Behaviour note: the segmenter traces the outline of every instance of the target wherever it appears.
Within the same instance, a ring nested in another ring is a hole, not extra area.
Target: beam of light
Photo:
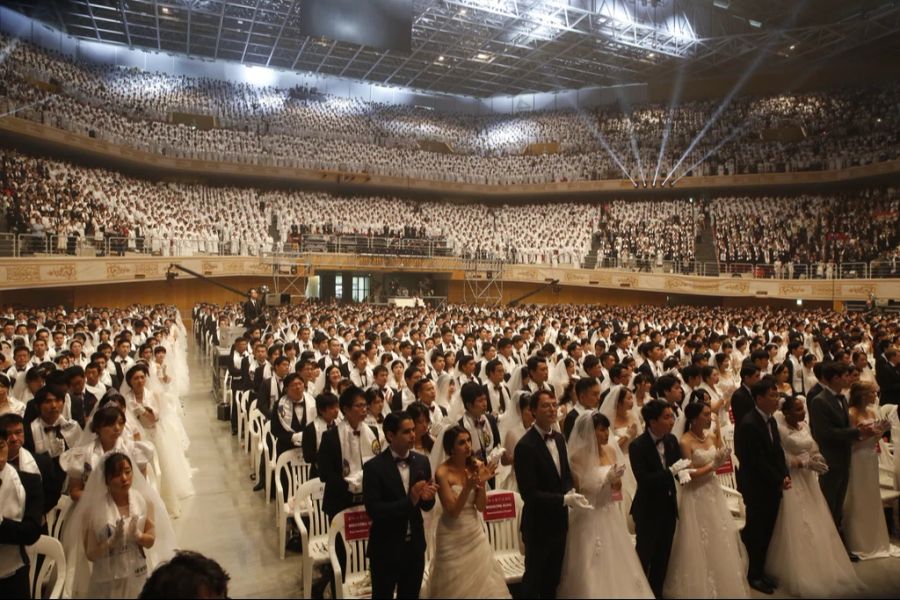
[[[626,178],[630,180],[636,188],[638,185],[626,168],[619,157],[609,144],[597,125],[595,120],[585,114],[583,110],[577,109],[578,116],[584,121],[586,126],[590,130],[607,153],[614,162],[622,171]]]
[[[634,128],[630,116],[628,120],[629,127],[630,145],[637,164],[639,176],[645,188],[647,184],[642,164],[636,138],[634,134]]]
[[[670,103],[661,143],[658,159],[651,186],[655,188],[661,166],[662,161],[668,141],[674,118],[675,109],[679,102],[684,80],[684,69],[679,69],[676,78],[675,85]]]
[[[0,118],[14,115],[17,113],[36,105],[42,104],[52,98],[56,94],[51,94],[46,97],[24,105],[15,108],[2,114],[0,114]]]
[[[666,184],[674,173],[729,105],[737,94],[762,63],[768,53],[769,47],[774,43],[771,37],[766,46],[761,48],[750,65],[744,72],[728,94],[701,130],[694,138],[677,162],[671,169],[664,180],[662,186]],[[785,29],[794,22],[808,2],[804,1],[796,3],[788,21],[785,25]]]
[[[734,129],[729,135],[724,138],[688,168],[681,173],[678,177],[671,182],[673,186],[679,181],[701,164],[714,153],[727,143],[743,132],[752,124],[748,121],[742,125]]]

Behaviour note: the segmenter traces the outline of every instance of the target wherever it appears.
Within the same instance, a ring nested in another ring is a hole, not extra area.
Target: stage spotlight
[[[675,186],[675,181],[670,181],[669,184],[670,188]]]
[[[633,185],[636,190],[639,186],[640,185],[636,182],[633,182]]]
[[[648,185],[646,181],[644,182],[643,183],[643,187],[646,188],[648,187]]]

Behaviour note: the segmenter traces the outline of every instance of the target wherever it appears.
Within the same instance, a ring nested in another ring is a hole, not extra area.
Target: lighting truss
[[[683,68],[698,73],[744,68],[765,48],[778,68],[796,62],[823,64],[833,56],[865,44],[882,43],[896,51],[891,41],[900,33],[900,3],[893,0],[804,0],[746,0],[714,3],[710,0],[413,0],[412,50],[407,54],[301,35],[299,0],[2,0],[3,4],[82,39],[208,59],[221,59],[251,65],[336,76],[377,84],[434,92],[483,97],[655,81]],[[787,17],[796,6],[805,6],[795,21]]]

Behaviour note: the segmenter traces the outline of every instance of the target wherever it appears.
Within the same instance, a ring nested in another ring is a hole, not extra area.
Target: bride
[[[431,561],[428,598],[510,598],[502,568],[496,560],[485,558],[492,556],[492,550],[477,513],[485,510],[486,500],[485,483],[494,477],[494,468],[486,466],[473,458],[470,433],[464,428],[455,424],[443,433],[441,447],[447,458],[436,470],[435,479],[438,485],[442,512],[436,530],[434,555]]]
[[[558,596],[568,598],[654,598],[627,530],[624,517],[617,505],[621,499],[622,481],[625,466],[616,460],[617,454],[610,441],[610,420],[600,412],[590,411],[580,415],[576,421],[568,442],[568,456],[576,488],[593,505],[593,509],[579,509],[570,511],[569,528]]]
[[[679,516],[664,588],[664,595],[670,598],[719,597],[750,597],[745,578],[746,569],[742,557],[742,548],[736,524],[728,508],[725,497],[716,479],[715,470],[728,456],[728,451],[724,448],[719,427],[715,428],[715,433],[707,432],[712,422],[712,410],[708,404],[701,402],[688,403],[684,411],[685,431],[680,440],[682,457],[691,460],[692,464],[684,477],[679,506]]]
[[[828,469],[805,421],[806,412],[803,401],[795,396],[786,396],[778,418],[781,441],[789,468],[792,484],[790,489],[785,490],[766,559],[766,571],[777,578],[782,589],[793,595],[804,597],[844,597],[861,591],[861,583],[855,573],[846,551],[835,527],[829,510],[819,486],[817,474]]]

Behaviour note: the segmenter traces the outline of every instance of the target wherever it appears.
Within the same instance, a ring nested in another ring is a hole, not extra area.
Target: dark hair
[[[822,380],[829,382],[835,378],[846,374],[850,369],[842,363],[835,361],[831,361],[823,364],[822,371]]]
[[[143,372],[145,376],[149,376],[149,370],[145,365],[141,363],[137,363],[128,370],[125,376],[126,381],[130,386],[132,378],[139,371]]]
[[[591,377],[585,377],[577,380],[575,384],[575,392],[577,396],[580,396],[589,390],[592,386],[599,386],[599,384],[595,378]]]
[[[315,399],[317,412],[320,413],[327,409],[339,405],[339,398],[333,394],[328,392],[317,395]]]
[[[147,579],[139,596],[140,599],[167,600],[171,598],[227,597],[230,577],[217,562],[196,552],[184,550],[179,550],[172,559],[159,565]]]
[[[49,385],[45,385],[36,392],[34,399],[35,405],[39,406],[49,400],[51,395],[58,400],[65,400],[65,393],[58,387]]]
[[[740,375],[742,381],[749,379],[761,371],[755,364],[750,363],[746,363],[741,368]]]
[[[116,405],[110,405],[108,404],[97,410],[92,419],[91,424],[91,431],[98,433],[101,428],[115,424],[121,419],[124,423],[126,419],[125,413]]]
[[[360,388],[354,385],[350,385],[340,394],[339,401],[339,406],[342,411],[346,411],[352,408],[354,403],[357,398],[363,398],[365,401],[365,392]]]
[[[763,397],[771,390],[777,390],[777,382],[770,376],[765,376],[751,388],[751,394],[754,400],[759,397]]]
[[[407,414],[408,413],[410,418],[415,422],[418,418],[424,415],[430,423],[430,412],[428,408],[420,401],[412,402],[406,409]]]
[[[654,399],[644,403],[641,410],[641,414],[646,424],[648,424],[652,421],[658,420],[663,414],[666,409],[671,410],[671,407],[666,401]]]
[[[11,383],[9,377],[4,374],[0,373],[0,387],[9,388],[11,387]]]
[[[540,402],[540,398],[545,395],[550,397],[551,399],[555,399],[555,395],[548,390],[543,389],[539,389],[539,390],[530,395],[530,399],[529,406],[533,414],[536,413],[538,407]]]
[[[123,396],[114,388],[108,388],[104,395],[101,398],[98,403],[98,407],[101,408],[110,403],[114,401],[117,405],[121,403],[122,407],[126,405],[126,402]]]
[[[782,397],[784,398],[780,411],[785,415],[789,413],[792,409],[794,405],[800,401],[800,395],[795,395],[786,394]]]
[[[6,432],[9,427],[16,424],[25,424],[24,418],[16,413],[7,413],[7,414],[0,416],[0,437],[6,437]]]
[[[486,395],[483,387],[473,381],[463,384],[459,391],[459,395],[462,397],[463,405],[466,409],[472,406],[479,397]]]
[[[442,438],[442,446],[448,457],[452,454],[452,450],[457,438],[463,433],[471,437],[467,429],[459,425],[454,425],[445,431]]]
[[[117,475],[122,471],[120,466],[122,462],[127,462],[129,466],[133,468],[132,462],[128,455],[120,452],[115,452],[108,456],[104,463],[104,478],[106,482]]]
[[[702,413],[704,408],[708,406],[708,405],[702,402],[689,402],[684,410],[685,418],[685,429],[686,431],[690,429],[693,421]]]
[[[387,414],[382,424],[382,428],[385,433],[395,434],[399,431],[400,423],[404,420],[413,420],[410,414],[405,411],[398,411]]]
[[[679,384],[678,380],[675,376],[671,375],[663,375],[658,378],[656,382],[656,389],[657,395],[663,395],[667,392],[673,387]]]
[[[597,411],[592,414],[592,424],[595,429],[600,426],[609,429],[611,425],[609,419],[602,413]]]

